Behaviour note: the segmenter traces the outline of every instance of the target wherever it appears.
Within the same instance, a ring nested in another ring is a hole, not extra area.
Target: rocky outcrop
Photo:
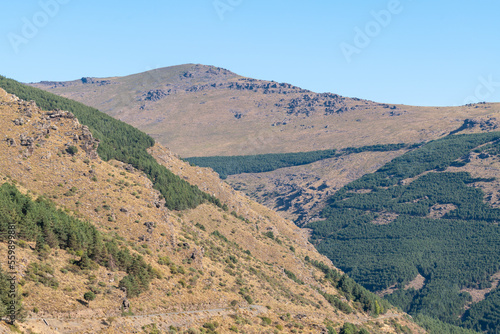
[[[348,111],[348,109],[345,103],[345,98],[335,94],[326,93],[320,94],[310,93],[312,94],[306,94],[298,98],[291,99],[285,107],[288,114],[292,114],[296,116],[301,115],[309,116],[315,112],[324,112],[325,115],[329,115],[342,113]],[[275,106],[280,106],[283,104],[278,104]]]
[[[6,138],[5,140],[8,146],[14,147],[17,146],[16,142],[14,138]]]
[[[18,118],[14,120],[13,121],[14,125],[19,126],[21,126],[27,123],[28,122],[30,121],[25,119],[26,118],[20,117],[22,118]]]
[[[472,130],[477,129],[483,131],[493,131],[499,128],[500,122],[497,118],[493,117],[488,118],[474,118],[470,119],[470,118],[464,120],[462,126],[457,129],[449,133],[454,134],[464,130]]]
[[[52,111],[45,114],[46,115],[46,119],[55,119],[60,118],[75,119],[75,118],[74,114],[68,111],[58,110],[54,111]]]
[[[109,80],[96,80],[95,78],[89,77],[83,77],[82,76],[81,81],[83,84],[95,84],[99,86],[107,85],[111,84],[111,81]]]
[[[144,94],[144,100],[146,101],[150,101],[155,102],[160,100],[165,97],[169,95],[173,91],[170,89],[166,90],[158,89],[154,89],[156,90],[151,90]]]
[[[71,85],[69,82],[65,82],[47,81],[42,81],[37,84],[39,84],[45,86],[50,86],[50,88],[65,87]]]
[[[228,76],[236,76],[233,72],[223,68],[210,66],[200,65],[194,65],[190,70],[182,72],[179,76],[179,79],[183,80],[195,78],[205,80],[226,80]]]
[[[32,147],[34,143],[34,139],[33,138],[28,136],[24,134],[21,134],[20,137],[20,145],[23,146]]]
[[[77,138],[80,143],[80,147],[84,150],[88,157],[92,159],[97,159],[98,157],[97,150],[99,142],[99,140],[94,138],[92,134],[87,126],[82,126],[81,129],[81,134],[79,134]]]

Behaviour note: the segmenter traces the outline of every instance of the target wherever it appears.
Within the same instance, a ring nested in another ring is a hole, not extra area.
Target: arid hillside
[[[144,131],[183,157],[245,155],[272,153],[304,152],[323,149],[338,149],[380,144],[419,143],[440,138],[461,127],[470,127],[482,132],[498,125],[496,119],[500,110],[499,104],[481,104],[459,107],[421,107],[379,103],[327,93],[314,93],[289,84],[241,77],[227,70],[211,66],[188,64],[154,70],[124,77],[104,78],[85,78],[69,82],[42,82],[32,85],[56,94],[74,99],[97,108]],[[406,150],[386,152],[366,152],[320,161],[309,165],[285,168],[265,173],[232,175],[226,181],[260,203],[279,212],[300,226],[317,218],[327,198],[342,186],[365,174],[372,172]]]
[[[82,264],[82,254],[68,249],[38,248],[38,242],[19,240],[17,249],[19,289],[26,319],[16,325],[25,332],[48,333],[122,333],[163,331],[196,333],[201,327],[206,333],[217,332],[273,333],[279,332],[326,333],[328,327],[339,331],[346,322],[373,333],[398,333],[403,329],[423,333],[406,315],[392,308],[386,310],[381,302],[351,281],[349,287],[332,278],[342,274],[308,242],[306,233],[289,221],[231,188],[208,169],[193,167],[179,159],[174,153],[158,144],[150,149],[150,153],[161,163],[177,175],[217,198],[226,205],[223,209],[207,202],[191,210],[173,211],[167,209],[159,193],[143,173],[126,164],[112,160],[104,162],[95,151],[98,144],[87,127],[81,125],[72,113],[64,111],[42,111],[33,101],[26,102],[0,89],[0,118],[1,140],[0,179],[2,184],[9,183],[34,200],[42,197],[51,201],[66,214],[92,223],[103,237],[133,255],[141,255],[155,274],[147,290],[138,296],[128,297],[117,285],[128,274],[111,266]],[[89,290],[95,292],[96,299],[86,303],[82,296]],[[7,254],[7,243],[0,243],[1,254]],[[328,266],[317,266],[320,261]]]
[[[124,77],[102,78],[85,78],[68,82],[41,82],[32,85],[50,92],[82,102],[130,124],[153,136],[161,144],[173,150],[183,157],[295,152],[391,143],[414,143],[439,138],[461,126],[465,119],[496,114],[500,107],[494,104],[475,105],[460,107],[421,107],[380,103],[328,93],[316,93],[289,84],[243,77],[221,68],[196,64],[187,64],[153,70]]]

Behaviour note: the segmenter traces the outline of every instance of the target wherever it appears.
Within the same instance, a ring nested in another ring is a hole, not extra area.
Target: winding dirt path
[[[150,324],[155,323],[159,329],[166,332],[170,326],[181,327],[186,327],[195,326],[201,322],[210,320],[216,317],[222,317],[232,315],[236,313],[242,314],[249,317],[255,317],[270,312],[266,307],[259,305],[249,305],[251,306],[234,309],[230,308],[217,308],[211,309],[173,312],[116,317],[110,325],[106,317],[84,318],[86,317],[68,318],[30,317],[25,322],[20,324],[21,329],[25,330],[29,329],[37,333],[44,334],[62,334],[85,333],[123,333],[142,332],[142,327]],[[388,311],[388,312],[375,318],[360,314],[340,314],[341,320],[358,325],[371,321],[376,320],[396,319],[404,316],[404,314]]]
[[[215,317],[226,316],[239,312],[251,316],[257,316],[269,312],[266,307],[259,305],[249,305],[251,306],[234,309],[230,308],[218,308],[203,310],[182,311],[174,312],[151,314],[118,317],[113,321],[118,323],[113,325],[113,330],[123,330],[119,332],[127,333],[131,330],[142,331],[141,327],[152,323],[156,323],[159,329],[166,331],[169,326],[178,326],[187,327],[204,320],[208,320]],[[30,329],[38,333],[43,334],[96,333],[101,331],[105,333],[110,324],[107,322],[106,317],[86,318],[84,317],[74,318],[29,317],[19,326],[25,329]]]

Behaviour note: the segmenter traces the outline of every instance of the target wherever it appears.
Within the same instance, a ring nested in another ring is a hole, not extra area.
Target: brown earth
[[[414,288],[412,289],[418,290],[422,289],[425,285],[425,279],[422,275],[418,274],[414,279],[405,286],[405,289],[407,289]]]
[[[191,327],[199,328],[204,322],[218,320],[219,332],[226,333],[232,325],[248,333],[273,332],[272,327],[261,326],[263,316],[270,318],[273,326],[282,325],[288,333],[296,322],[305,332],[316,333],[324,331],[326,319],[338,330],[345,321],[358,322],[370,330],[394,333],[393,320],[410,327],[416,333],[422,331],[401,313],[388,313],[385,320],[378,320],[358,311],[348,316],[329,305],[316,289],[339,295],[337,291],[323,279],[321,273],[304,260],[305,256],[328,263],[308,241],[306,233],[271,210],[251,200],[224,183],[211,170],[190,166],[158,144],[150,150],[152,154],[175,173],[204,190],[217,196],[243,219],[237,218],[214,205],[204,204],[195,209],[179,212],[171,211],[158,203],[161,197],[144,174],[117,161],[104,162],[97,157],[93,137],[70,113],[41,111],[33,102],[25,102],[0,90],[0,181],[15,184],[23,192],[35,198],[44,195],[70,214],[91,222],[103,233],[137,254],[143,255],[145,260],[161,273],[162,279],[154,279],[148,292],[130,300],[133,316],[123,317],[120,308],[123,294],[117,287],[125,272],[114,272],[102,267],[94,271],[77,273],[61,271],[76,255],[53,249],[48,259],[43,261],[54,269],[53,277],[60,283],[56,290],[36,283],[23,276],[29,263],[42,261],[29,246],[18,247],[18,273],[21,278],[19,289],[23,294],[23,304],[27,312],[27,321],[18,324],[22,330],[43,333],[127,333],[141,331],[142,326],[154,323],[165,331],[172,323],[184,330]],[[84,292],[93,284],[100,286],[102,291],[88,306],[81,300]],[[158,256],[168,256],[173,263],[186,269],[183,273],[174,273],[166,266],[158,264]],[[250,306],[238,292],[246,287],[256,306]],[[295,283],[284,274],[284,269],[292,271],[304,284]],[[215,229],[227,238],[227,242],[212,235]],[[275,241],[263,235],[265,231],[274,231]],[[0,242],[0,254],[6,254],[6,245]],[[74,155],[67,152],[69,146],[78,147]],[[230,265],[227,261],[230,254],[238,261]],[[149,232],[144,222],[154,222]]]
[[[457,129],[470,132],[496,130],[499,124],[496,118],[500,109],[500,104],[480,104],[457,107],[421,107],[380,103],[328,93],[314,93],[289,84],[246,78],[221,68],[196,64],[187,64],[149,71],[124,77],[100,78],[87,78],[66,82],[42,82],[31,85],[56,94],[71,98],[97,108],[144,131],[183,157],[297,152],[390,143],[415,143],[440,138]],[[282,169],[266,173],[232,175],[226,181],[260,203],[280,212],[283,217],[293,220],[300,226],[316,219],[328,196],[347,183],[374,170],[405,151],[352,154],[346,157],[325,160],[309,165]]]
[[[256,201],[276,210],[286,218],[293,220],[297,225],[302,226],[317,219],[328,198],[338,190],[348,183],[353,181],[365,174],[373,172],[399,155],[403,154],[406,150],[390,152],[365,152],[323,160],[308,165],[283,168],[274,171],[263,173],[253,173],[232,175],[227,178],[227,182],[236,189],[240,190]]]
[[[498,272],[493,275],[492,275],[490,279],[491,283],[491,288],[479,289],[466,288],[461,290],[463,292],[467,292],[471,295],[472,299],[470,303],[471,304],[479,302],[485,299],[486,294],[497,288],[499,284],[500,280],[500,272]]]
[[[466,120],[472,120],[465,125],[476,125],[482,128],[494,128],[498,124],[487,119],[498,115],[500,105],[491,103],[457,107],[423,107],[377,103],[361,99],[344,97],[330,93],[315,93],[289,84],[246,78],[220,68],[196,64],[187,64],[154,70],[129,76],[98,79],[88,78],[67,82],[41,82],[32,85],[50,92],[77,100],[133,125],[155,137],[159,142],[182,156],[245,155],[251,154],[295,152],[391,143],[414,143],[439,138],[462,126]],[[476,117],[483,117],[484,122],[474,123]]]

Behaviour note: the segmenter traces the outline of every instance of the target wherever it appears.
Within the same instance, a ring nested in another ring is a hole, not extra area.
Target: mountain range
[[[108,256],[119,263],[116,253],[108,243],[106,255],[93,251],[82,254],[60,247],[78,267],[86,257],[106,270],[121,269],[124,276],[113,277],[120,287],[135,291],[124,297],[148,306],[136,311],[150,323],[127,320],[127,328],[151,328],[166,324],[160,318],[151,318],[161,303],[150,294],[159,278],[176,279],[181,267],[181,277],[170,290],[160,284],[157,291],[187,290],[186,310],[202,309],[212,321],[214,309],[223,313],[215,324],[200,320],[187,322],[181,313],[166,306],[158,314],[183,318],[171,331],[198,325],[205,331],[270,332],[274,331],[418,333],[425,329],[432,333],[486,332],[495,334],[500,324],[498,287],[500,264],[498,260],[500,188],[497,178],[500,139],[497,116],[500,104],[481,103],[457,107],[422,107],[380,103],[328,93],[316,93],[289,84],[243,77],[222,68],[191,63],[122,77],[81,79],[64,82],[45,81],[24,86],[4,78],[0,85],[6,92],[4,105],[31,105],[42,117],[32,126],[30,113],[8,117],[15,130],[6,125],[5,141],[10,150],[28,163],[39,149],[52,145],[52,151],[39,157],[50,162],[63,157],[62,168],[46,174],[46,163],[36,177],[26,178],[24,169],[11,170],[15,155],[4,160],[5,181],[36,200],[39,193],[72,215],[91,222],[106,233],[104,238],[142,256],[147,273],[139,275],[125,264],[116,268],[99,258]],[[212,305],[221,291],[228,295],[216,308],[201,307],[198,297],[211,289],[195,284],[208,273],[204,267],[209,257],[210,279],[219,277],[219,287],[203,297]],[[159,234],[169,242],[149,244],[161,219],[153,216],[143,223],[142,214],[160,209],[170,229]],[[58,143],[47,144],[59,128],[51,119],[68,119],[74,123]],[[140,205],[146,206],[123,235],[121,226],[112,225]],[[96,164],[125,169],[119,175],[138,174],[143,180],[113,180],[119,171],[97,171]],[[66,163],[79,164],[78,154],[84,165],[91,166],[82,179],[67,171]],[[37,268],[46,264],[39,241],[33,238],[25,242],[38,253]],[[34,184],[48,176],[66,179],[62,169],[72,177],[48,192],[56,182],[52,178],[41,187]],[[146,201],[128,205],[130,199],[121,193],[144,183],[152,195],[144,200],[145,189],[131,189],[132,200]],[[127,331],[102,317],[101,331]],[[297,305],[294,324],[283,306],[291,303]],[[99,312],[108,312],[116,305],[104,298]],[[85,196],[90,189],[97,200],[98,207]],[[134,284],[137,277],[146,277],[141,289]],[[390,304],[413,316],[417,325]],[[245,323],[237,313],[247,312],[249,322]],[[83,284],[97,289],[95,279]],[[38,305],[26,296],[25,305]],[[139,298],[149,293],[150,304]],[[105,183],[96,191],[91,183]],[[196,263],[186,275],[186,264]],[[147,233],[133,230],[144,225]],[[40,233],[48,239],[42,224]],[[279,281],[277,271],[286,279]],[[40,325],[38,318],[30,323]]]
[[[0,295],[2,316],[8,315],[6,306],[15,300],[17,320],[9,327],[2,323],[0,329],[38,333],[129,333],[133,332],[210,333],[334,332],[365,333],[401,332],[424,333],[423,329],[386,301],[363,288],[334,266],[309,243],[307,233],[274,212],[234,190],[209,169],[192,166],[138,130],[82,104],[0,77],[0,126],[3,137],[0,164],[0,203],[1,253],[6,255],[9,246],[6,235],[10,225],[16,227],[15,265],[8,270],[3,264],[0,273]],[[7,272],[17,274],[17,289],[15,299],[8,293]]]
[[[303,152],[392,144],[414,144],[441,138],[463,126],[481,131],[498,127],[497,115],[500,105],[491,103],[454,107],[424,107],[378,103],[357,98],[350,98],[331,93],[317,93],[285,83],[247,78],[222,68],[197,64],[187,64],[158,69],[123,77],[101,78],[85,78],[64,82],[41,82],[30,85],[87,104],[146,132],[163,145],[170,148],[184,158],[215,156],[232,156]],[[317,219],[329,196],[349,182],[377,169],[407,150],[403,150],[353,152],[302,166],[294,166],[261,173],[241,173],[227,176],[227,182],[259,202],[277,211],[300,226]]]

